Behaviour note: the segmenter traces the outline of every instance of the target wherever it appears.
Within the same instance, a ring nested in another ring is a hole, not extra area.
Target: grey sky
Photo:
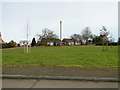
[[[71,34],[77,33],[81,33],[82,30],[87,26],[89,26],[93,34],[99,35],[99,31],[102,27],[103,25],[106,26],[116,40],[117,40],[118,36],[118,10],[117,3],[110,2],[112,3],[106,2],[96,2],[84,3],[80,2],[74,3],[68,3],[62,2],[64,3],[58,2],[60,3],[50,2],[43,3],[41,2],[33,3],[27,2],[15,3],[11,2],[7,3],[3,3],[2,10],[2,26],[3,24],[2,31],[2,37],[5,42],[10,42],[8,41],[13,40],[18,42],[21,40],[25,40],[26,38],[26,24],[28,20],[30,23],[30,27],[29,40],[31,40],[37,33],[41,33],[41,31],[45,28],[47,28],[53,30],[59,37],[59,21],[62,20],[63,22],[63,38],[67,38],[70,37]]]

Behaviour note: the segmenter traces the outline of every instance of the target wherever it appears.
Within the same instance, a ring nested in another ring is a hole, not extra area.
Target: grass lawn
[[[3,49],[2,52],[2,65],[5,66],[69,66],[86,67],[117,67],[118,65],[118,47],[116,46],[110,47],[109,46],[108,51],[102,51],[102,46],[89,47],[87,46],[56,46],[50,47],[52,46],[46,47],[42,47],[43,46],[39,47],[32,47],[31,51],[33,52],[29,53],[24,53],[24,48],[10,49]]]

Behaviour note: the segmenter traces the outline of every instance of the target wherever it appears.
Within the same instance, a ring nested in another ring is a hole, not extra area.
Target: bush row
[[[111,46],[117,46],[118,44],[118,42],[114,42],[112,43],[108,43],[108,47],[109,46],[113,45]],[[102,46],[104,44],[100,43],[96,43],[96,45]]]
[[[2,46],[2,48],[9,48],[16,47],[16,43],[3,43]]]

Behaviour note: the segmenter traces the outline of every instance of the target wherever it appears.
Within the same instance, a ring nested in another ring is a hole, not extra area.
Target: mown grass
[[[24,53],[24,48],[12,49],[3,49],[2,52],[2,65],[5,66],[65,66],[72,67],[70,66],[81,67],[117,67],[118,65],[118,47],[116,46],[112,47],[108,47],[108,51],[102,51],[102,47],[100,46],[91,47],[85,46],[56,46],[50,47],[52,46],[46,47],[42,47],[43,46],[39,47],[32,47],[31,52],[32,53]]]

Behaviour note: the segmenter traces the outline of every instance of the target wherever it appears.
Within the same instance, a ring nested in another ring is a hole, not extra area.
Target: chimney
[[[62,21],[60,21],[60,40],[62,40]]]

